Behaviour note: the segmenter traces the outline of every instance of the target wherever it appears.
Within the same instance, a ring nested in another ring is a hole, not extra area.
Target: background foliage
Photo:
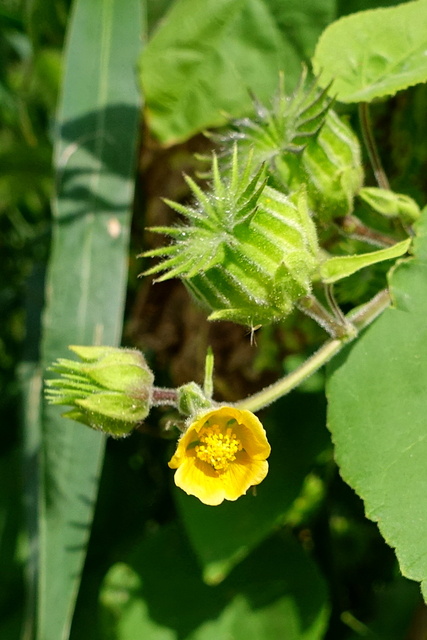
[[[153,411],[143,428],[124,441],[107,441],[80,425],[68,423],[41,404],[42,370],[72,342],[122,344],[142,348],[154,369],[157,383],[173,386],[201,378],[206,347],[211,344],[216,357],[216,399],[234,402],[293,369],[326,339],[322,330],[300,314],[256,332],[256,346],[244,328],[226,322],[209,324],[178,281],[153,284],[136,276],[146,266],[134,256],[158,242],[144,227],[172,223],[174,214],[160,201],[160,195],[182,201],[189,195],[181,172],[195,173],[194,151],[205,152],[212,146],[201,131],[251,113],[251,92],[268,104],[283,69],[287,92],[291,91],[327,25],[343,15],[398,3],[326,0],[177,0],[120,2],[116,0],[1,0],[0,5],[0,240],[2,248],[0,354],[2,391],[0,526],[0,638],[11,639],[203,640],[228,638],[351,639],[366,637],[388,640],[423,637],[426,617],[418,586],[400,575],[425,580],[424,437],[424,320],[425,242],[418,240],[416,257],[393,272],[392,289],[401,311],[389,310],[329,369],[330,426],[342,475],[366,502],[367,513],[397,552],[401,568],[373,522],[365,519],[363,501],[340,479],[326,422],[323,372],[261,414],[273,448],[269,475],[254,495],[211,509],[174,489],[167,463],[175,444],[162,429],[169,415],[165,411]],[[426,86],[421,83],[373,105],[374,132],[392,188],[426,202]],[[352,276],[336,290],[342,306],[350,308],[385,284],[382,265]],[[351,104],[345,112],[358,131],[357,115]],[[319,68],[328,66],[318,48],[315,60]],[[374,184],[367,161],[367,184]],[[389,87],[388,95],[409,85]]]

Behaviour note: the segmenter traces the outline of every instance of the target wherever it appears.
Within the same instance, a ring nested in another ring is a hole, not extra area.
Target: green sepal
[[[180,413],[185,416],[189,416],[193,417],[208,409],[213,407],[213,404],[209,397],[208,399],[203,390],[194,382],[190,382],[190,383],[183,385],[177,389],[177,408]]]
[[[274,277],[271,296],[272,300],[281,301],[284,316],[288,315],[292,310],[293,306],[293,302],[304,296],[309,292],[311,285],[311,278],[304,277],[305,273],[301,271],[301,281],[290,273],[294,273],[297,268],[296,264],[293,265],[293,272],[288,265],[291,261],[291,256],[288,256],[288,260],[286,265],[283,263],[278,266]],[[300,256],[295,252],[296,262],[299,261]]]
[[[78,355],[81,360],[85,362],[94,362],[99,360],[103,357],[112,353],[116,353],[119,358],[120,352],[117,354],[118,350],[117,348],[108,346],[89,346],[73,345],[69,345],[68,348],[77,355]],[[75,362],[73,361],[67,361],[70,362]]]
[[[420,215],[420,209],[417,203],[410,197],[404,194],[396,193],[392,191],[375,187],[364,187],[358,193],[359,197],[373,209],[386,217],[392,218],[399,217],[403,222],[411,224],[416,221]]]
[[[409,238],[400,242],[389,248],[363,254],[348,256],[338,256],[327,259],[320,267],[320,277],[324,284],[331,284],[349,276],[366,267],[386,260],[397,258],[405,254],[408,250],[412,240]]]
[[[82,411],[76,408],[74,408],[61,414],[65,418],[78,422],[86,426],[93,428],[89,421],[88,416]]]
[[[122,437],[127,435],[134,429],[136,425],[142,422],[149,413],[149,406],[147,402],[140,402],[136,403],[134,399],[119,393],[109,392],[102,392],[76,401],[77,407],[81,409],[81,413],[87,417],[87,423],[93,428],[98,429],[114,437]]]

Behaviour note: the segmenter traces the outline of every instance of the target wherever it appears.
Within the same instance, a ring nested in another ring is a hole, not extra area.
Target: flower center
[[[223,434],[218,424],[204,429],[199,438],[200,444],[195,447],[196,455],[200,460],[209,463],[216,471],[224,471],[228,467],[230,463],[236,459],[236,453],[242,449],[242,445],[240,441],[233,432],[231,428],[227,428]]]

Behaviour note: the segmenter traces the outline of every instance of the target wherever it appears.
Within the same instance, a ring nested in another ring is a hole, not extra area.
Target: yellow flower
[[[175,484],[190,495],[194,495],[207,505],[219,505],[224,499],[233,501],[247,492],[250,486],[259,484],[268,473],[268,464],[266,460],[271,452],[264,428],[256,416],[249,411],[227,406],[223,406],[203,414],[191,424],[178,443],[176,451],[169,463],[169,467],[177,470],[175,474]]]

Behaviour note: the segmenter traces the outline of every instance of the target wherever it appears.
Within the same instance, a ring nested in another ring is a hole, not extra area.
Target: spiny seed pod
[[[304,67],[297,87],[291,96],[285,96],[283,79],[281,75],[279,90],[273,99],[271,108],[266,107],[254,98],[254,116],[232,121],[226,131],[221,134],[214,133],[209,135],[220,147],[219,156],[222,170],[228,166],[232,148],[237,142],[240,155],[245,158],[251,149],[255,172],[264,163],[270,176],[277,179],[281,187],[288,183],[287,168],[282,166],[285,157],[289,155],[301,154],[309,142],[315,139],[322,127],[333,99],[327,95],[328,86],[322,92],[318,89],[316,79],[307,87],[307,69]]]
[[[237,142],[240,156],[244,156],[253,148],[253,173],[264,163],[267,169],[269,184],[288,193],[298,190],[303,184],[307,191],[309,207],[318,218],[326,221],[349,214],[353,209],[353,200],[364,182],[359,141],[351,129],[331,108],[331,100],[326,93],[329,87],[320,92],[315,82],[307,89],[304,73],[299,84],[292,96],[285,96],[282,85],[270,108],[255,103],[255,116],[232,122],[226,134],[211,136],[221,145],[220,156],[222,165],[227,170],[232,144]]]
[[[349,214],[353,211],[353,199],[362,186],[364,177],[361,159],[361,151],[359,141],[348,125],[331,109],[316,139],[310,140],[299,158],[282,158],[288,166],[288,182],[290,190],[298,188],[301,183],[306,183],[309,205],[318,218],[326,221]]]
[[[140,351],[110,347],[82,346],[69,346],[71,350],[81,358],[82,362],[60,358],[50,369],[62,376],[58,379],[48,380],[46,394],[48,400],[51,404],[68,405],[74,407],[63,415],[114,437],[122,437],[127,435],[148,415],[151,405],[151,400],[154,377]]]
[[[217,160],[214,156],[212,171],[213,180],[212,189],[205,194],[190,178],[186,178],[196,200],[192,206],[185,206],[169,201],[171,207],[187,218],[187,226],[158,227],[151,230],[170,236],[175,242],[167,247],[146,251],[145,257],[162,256],[164,260],[146,271],[145,275],[164,272],[157,281],[179,276],[198,301],[211,310],[210,320],[229,320],[249,326],[271,323],[288,315],[298,300],[310,292],[312,278],[319,264],[316,230],[307,207],[303,189],[289,197],[265,185],[261,171],[252,178],[252,159],[249,158],[244,171],[240,173],[237,151],[235,147],[230,175],[220,177]]]

